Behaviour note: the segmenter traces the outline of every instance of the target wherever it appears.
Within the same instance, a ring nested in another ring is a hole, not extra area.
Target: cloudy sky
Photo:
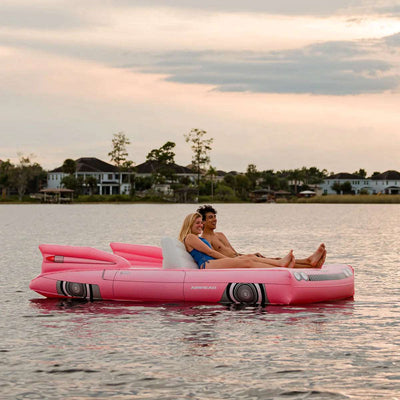
[[[34,160],[49,170],[58,166],[67,158],[96,157],[107,161],[113,134],[123,131],[130,139],[129,156],[137,164],[144,162],[149,151],[160,147],[168,140],[176,143],[176,162],[185,165],[191,162],[191,150],[183,136],[193,128],[203,129],[214,139],[211,161],[216,169],[245,171],[250,162],[260,170],[271,169],[275,170],[315,166],[336,172],[352,172],[364,167],[368,173],[400,168],[400,6],[398,0],[202,0],[85,0],[2,0],[0,5],[0,159],[18,160],[18,153],[35,155]]]

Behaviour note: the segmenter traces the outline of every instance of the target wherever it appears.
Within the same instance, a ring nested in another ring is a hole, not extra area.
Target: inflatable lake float
[[[108,300],[142,302],[182,302],[265,305],[269,304],[286,305],[334,301],[354,297],[354,271],[351,266],[343,264],[326,264],[320,269],[263,268],[249,269],[205,269],[200,270],[181,242],[172,238],[162,238],[161,247],[119,243],[110,243],[112,253],[89,247],[69,246],[44,244],[39,246],[43,257],[41,274],[30,282],[30,289],[48,298],[72,298],[92,300]]]

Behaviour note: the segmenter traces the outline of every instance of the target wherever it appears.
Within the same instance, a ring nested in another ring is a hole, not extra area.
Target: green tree
[[[80,190],[78,178],[73,175],[66,175],[68,176],[64,176],[61,181],[61,185],[65,188],[72,190],[73,190],[77,195]]]
[[[265,188],[272,190],[278,190],[280,187],[279,179],[277,175],[275,174],[273,170],[265,170],[267,171],[262,171],[260,175],[262,179],[261,184],[262,187]]]
[[[332,188],[337,194],[341,194],[341,193],[345,194],[349,194],[352,193],[352,186],[350,182],[348,181],[343,182],[345,183],[340,184],[339,182],[335,182],[332,186]]]
[[[18,193],[19,200],[21,201],[29,186],[31,191],[37,191],[40,187],[43,177],[43,170],[41,166],[37,163],[33,163],[30,158],[34,155],[28,156],[20,155],[19,162],[15,167],[11,169],[10,180],[11,184],[15,187]]]
[[[11,172],[14,167],[14,165],[9,161],[11,160],[7,160],[0,163],[0,186],[2,194],[2,198],[4,199],[7,195],[8,190],[11,185]]]
[[[108,154],[112,162],[119,168],[125,167],[129,167],[133,162],[127,160],[128,154],[126,147],[131,143],[129,139],[122,131],[118,133],[113,135],[112,144],[112,150]]]
[[[290,171],[286,171],[285,170],[281,171],[277,171],[276,176],[278,179],[279,185],[279,189],[285,190],[289,190],[289,178],[288,176]]]
[[[303,167],[301,170],[302,178],[305,185],[322,183],[327,176],[327,171],[328,170],[324,169],[322,171],[315,167],[311,167],[309,168]]]
[[[211,194],[211,182],[208,180],[201,180],[198,187],[198,195],[201,196],[210,196]]]
[[[197,173],[197,184],[199,184],[200,180],[201,171],[202,167],[206,166],[210,161],[209,152],[212,150],[211,145],[214,138],[206,139],[204,137],[207,133],[206,131],[197,129],[192,129],[188,134],[184,135],[185,139],[187,143],[191,143],[191,148],[193,152],[192,164],[194,169]]]
[[[87,176],[84,181],[85,185],[89,188],[90,195],[95,194],[97,190],[97,179],[93,176]]]
[[[119,193],[121,193],[121,188],[122,180],[121,173],[124,171],[128,171],[133,165],[133,161],[127,159],[128,155],[127,149],[126,147],[131,143],[129,139],[122,131],[118,133],[113,135],[112,144],[112,150],[108,154],[111,160],[117,167],[120,173],[119,176]]]
[[[295,169],[293,170],[289,170],[288,179],[293,182],[294,189],[294,193],[297,194],[298,190],[298,186],[304,181],[304,171],[299,169]]]
[[[257,169],[256,165],[254,164],[249,164],[247,168],[246,174],[245,174],[248,179],[249,179],[250,183],[250,187],[253,191],[255,189],[257,185],[257,181],[260,177],[260,173]]]
[[[215,199],[221,201],[236,201],[237,199],[234,192],[232,188],[228,186],[223,184],[219,184],[215,192]]]
[[[155,171],[155,179],[158,183],[162,183],[166,179],[172,181],[176,180],[175,179],[174,161],[175,153],[171,150],[177,145],[173,142],[169,141],[162,146],[158,149],[154,149],[150,151],[146,157],[147,161],[151,161],[154,163]]]
[[[156,161],[163,164],[173,164],[174,162],[175,153],[171,150],[177,145],[173,142],[169,141],[162,146],[158,149],[154,149],[148,153],[147,158],[145,159],[152,161]]]
[[[342,185],[338,182],[336,182],[331,186],[332,190],[336,191],[337,194],[341,194],[342,189]]]
[[[236,185],[236,195],[242,200],[247,200],[249,191],[252,185],[252,184],[250,180],[246,175],[238,175],[235,177]]]
[[[85,182],[85,181],[84,177],[80,175],[80,176],[76,177],[75,175],[67,175],[66,177],[65,175],[61,181],[61,185],[66,188],[74,191],[76,195],[80,195],[83,194],[83,189]]]
[[[217,171],[215,167],[209,166],[209,168],[206,174],[206,175],[209,179],[211,183],[211,197],[213,201],[214,195],[214,185],[215,179],[217,175]]]
[[[135,177],[135,189],[138,191],[142,191],[146,190],[151,189],[153,182],[152,178],[150,177]]]
[[[360,168],[359,170],[354,172],[355,175],[359,175],[361,178],[365,179],[367,177],[367,173],[365,169]]]
[[[76,170],[76,164],[75,160],[71,159],[66,159],[63,164],[62,167],[62,172],[72,175],[73,174],[75,174]]]
[[[235,192],[236,188],[236,182],[235,175],[234,175],[230,173],[228,174],[226,174],[223,179],[224,184],[229,187]]]
[[[42,189],[45,186],[47,182],[47,172],[44,170],[42,168],[39,164],[35,163],[33,167],[33,171],[31,179],[28,181],[27,192],[30,193],[36,193]]]
[[[344,182],[341,186],[341,188],[344,194],[348,194],[352,193],[352,186],[350,182],[348,181]]]

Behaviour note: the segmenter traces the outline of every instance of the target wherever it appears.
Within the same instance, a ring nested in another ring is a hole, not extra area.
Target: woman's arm
[[[190,233],[186,238],[185,241],[185,245],[186,249],[190,252],[191,250],[195,249],[212,257],[216,259],[227,258],[226,256],[213,249],[208,246],[195,235]]]

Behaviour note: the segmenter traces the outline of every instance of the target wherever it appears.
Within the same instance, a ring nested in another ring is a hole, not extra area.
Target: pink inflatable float
[[[91,300],[107,300],[149,302],[238,303],[263,305],[270,304],[301,304],[339,300],[354,297],[354,272],[352,266],[340,264],[325,265],[320,269],[299,269],[277,268],[255,269],[212,269],[200,270],[181,242],[171,238],[163,238],[161,247],[115,243],[111,243],[112,253],[86,247],[51,245],[39,245],[43,258],[41,274],[30,282],[30,288],[43,296],[51,298],[81,298]]]

